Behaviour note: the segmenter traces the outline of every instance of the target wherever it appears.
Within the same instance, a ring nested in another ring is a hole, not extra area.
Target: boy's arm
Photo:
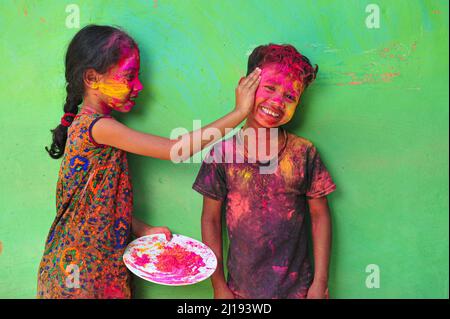
[[[234,296],[226,284],[223,265],[223,255],[222,232],[221,212],[222,202],[205,196],[203,198],[203,208],[201,221],[202,237],[202,241],[213,250],[217,258],[217,269],[211,277],[212,284],[214,291],[214,299],[234,299]]]
[[[310,199],[308,201],[310,212],[312,227],[313,250],[314,254],[314,280],[308,292],[307,298],[327,298],[328,272],[331,244],[331,220],[329,212],[329,208],[326,196],[320,198]]]

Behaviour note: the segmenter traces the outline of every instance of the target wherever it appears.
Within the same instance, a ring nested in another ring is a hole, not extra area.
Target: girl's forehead
[[[126,50],[122,51],[122,54],[118,64],[118,68],[123,69],[138,69],[139,67],[140,60],[139,53],[136,49],[132,50]]]

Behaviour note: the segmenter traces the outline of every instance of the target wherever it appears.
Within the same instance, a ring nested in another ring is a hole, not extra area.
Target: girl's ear
[[[98,82],[100,81],[101,77],[101,76],[98,72],[91,68],[89,69],[88,69],[84,72],[83,81],[86,86],[91,88],[93,89],[97,89],[98,87]]]

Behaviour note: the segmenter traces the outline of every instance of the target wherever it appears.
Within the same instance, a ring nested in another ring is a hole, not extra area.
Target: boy
[[[299,53],[293,46],[269,44],[257,47],[249,57],[247,74],[257,67],[262,69],[260,83],[256,93],[253,111],[248,115],[244,129],[231,138],[221,142],[220,148],[238,153],[239,143],[243,144],[245,162],[231,163],[216,155],[218,148],[214,147],[203,163],[192,189],[204,195],[202,219],[202,241],[213,250],[218,260],[217,271],[211,276],[215,299],[236,298],[266,299],[273,298],[327,298],[328,269],[331,241],[331,224],[326,196],[336,188],[315,147],[310,141],[286,132],[281,126],[291,120],[304,90],[314,81],[318,67],[313,68],[307,58]],[[265,140],[272,147],[275,143],[278,151],[276,168],[271,174],[261,174],[262,157],[258,155],[252,162],[247,150],[253,146],[249,140],[242,139],[243,131],[255,131],[257,141]],[[221,210],[224,203],[226,222],[229,237],[228,270],[228,282],[224,279],[222,244]],[[308,206],[311,218],[315,269],[313,274],[308,251],[307,225],[304,221]],[[274,139],[269,130],[277,131]]]

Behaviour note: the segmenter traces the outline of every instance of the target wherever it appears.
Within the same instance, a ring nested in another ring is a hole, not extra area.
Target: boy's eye
[[[286,96],[289,100],[293,101],[297,100],[295,98],[295,96],[288,94]]]
[[[275,91],[275,87],[271,86],[265,86],[266,89],[270,91]]]

